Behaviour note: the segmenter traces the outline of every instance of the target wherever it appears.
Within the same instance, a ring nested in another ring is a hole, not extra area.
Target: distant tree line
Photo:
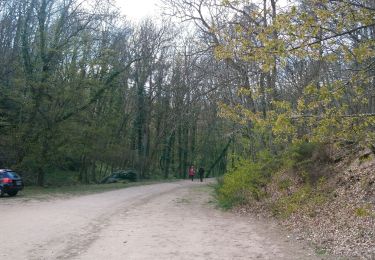
[[[186,34],[178,33],[178,29],[170,24],[157,25],[152,20],[145,20],[138,25],[133,25],[120,16],[110,1],[80,0],[31,0],[25,1],[7,0],[0,3],[0,167],[13,168],[21,172],[28,181],[44,186],[55,172],[75,172],[76,179],[83,183],[97,182],[104,176],[117,169],[136,169],[140,178],[184,178],[189,164],[196,164],[209,167],[220,157],[227,141],[222,132],[225,122],[218,117],[217,101],[220,97],[220,89],[216,83],[218,74],[222,67],[208,52],[201,53],[194,40]],[[210,174],[218,174],[225,170],[225,161],[223,157]]]

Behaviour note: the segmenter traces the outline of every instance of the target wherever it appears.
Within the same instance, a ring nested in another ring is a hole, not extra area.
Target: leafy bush
[[[235,205],[244,204],[248,202],[253,199],[258,200],[265,195],[265,191],[263,191],[263,187],[265,186],[267,179],[263,173],[262,170],[261,164],[252,162],[247,160],[242,160],[236,168],[231,170],[227,173],[220,179],[217,190],[219,202],[225,208],[229,208]]]
[[[272,174],[276,172],[283,166],[284,162],[284,158],[281,156],[276,156],[272,154],[268,150],[264,150],[258,153],[258,158],[257,162],[261,167],[262,174],[267,177],[271,177]]]
[[[300,143],[293,144],[290,150],[292,157],[296,162],[300,162],[311,159],[312,158],[315,151],[317,150],[318,146],[316,143],[306,142],[298,142]]]
[[[265,149],[259,152],[258,151],[256,163],[250,160],[242,159],[235,168],[228,171],[218,182],[217,194],[220,205],[225,208],[229,208],[237,205],[246,204],[253,200],[259,200],[266,195],[266,191],[265,187],[272,178],[272,176],[282,168],[299,168],[297,172],[302,181],[309,185],[315,183],[314,173],[310,173],[309,169],[312,164],[314,154],[319,151],[321,146],[317,143],[303,142],[294,143],[285,153],[279,155],[275,155]],[[305,199],[310,196],[311,190],[311,186],[301,190],[286,201],[281,201],[275,206],[275,210],[282,212],[288,215],[294,212]],[[278,183],[280,190],[287,190],[292,184],[291,179],[286,179]]]
[[[295,172],[297,176],[301,179],[303,183],[315,186],[321,177],[322,177],[326,174],[325,169],[321,166],[325,163],[329,161],[329,157],[328,152],[329,147],[325,145],[317,143],[307,142],[300,142],[293,144],[283,156],[284,160],[284,167],[291,169]]]

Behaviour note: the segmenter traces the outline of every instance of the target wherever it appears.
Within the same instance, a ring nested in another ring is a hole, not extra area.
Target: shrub
[[[272,154],[267,150],[262,151],[258,153],[258,158],[257,162],[261,167],[262,174],[266,177],[270,177],[273,173],[277,172],[284,163],[284,158],[280,157],[281,156],[276,156]]]
[[[296,162],[303,162],[303,161],[311,159],[313,156],[315,151],[318,149],[319,145],[315,144],[317,143],[305,142],[298,142],[300,143],[293,144],[290,150],[292,157],[295,161]]]
[[[245,204],[251,200],[254,199],[258,200],[265,195],[265,191],[262,189],[265,185],[267,180],[264,174],[263,174],[261,165],[247,160],[242,160],[236,168],[226,173],[223,177],[219,182],[217,190],[219,202],[223,207],[228,208],[232,207],[239,204]]]
[[[327,174],[326,170],[323,166],[330,161],[329,152],[330,146],[322,144],[309,142],[300,142],[292,145],[284,155],[285,161],[289,161],[287,166],[284,162],[285,167],[293,170],[300,179],[301,179],[303,183],[311,185],[316,186],[319,179],[323,177]]]

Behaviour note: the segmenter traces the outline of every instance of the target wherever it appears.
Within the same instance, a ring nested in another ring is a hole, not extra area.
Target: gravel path
[[[237,216],[215,209],[207,183],[180,181],[182,182],[158,184],[128,188],[99,194],[46,201],[27,201],[21,198],[10,199],[0,198],[1,229],[0,240],[1,247],[0,259],[125,259],[268,259],[317,259],[310,249],[298,244],[294,244],[272,224]]]

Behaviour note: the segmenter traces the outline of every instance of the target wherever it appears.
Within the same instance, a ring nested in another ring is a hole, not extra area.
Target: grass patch
[[[201,185],[192,187],[192,190],[199,192],[211,192],[213,190],[214,186],[210,184],[208,185]]]
[[[323,248],[319,248],[321,247],[317,248],[316,247],[315,251],[318,256],[322,256],[327,254],[327,250]]]
[[[371,212],[371,206],[369,205],[365,205],[367,206],[357,208],[355,211],[355,215],[358,217],[370,217],[368,216],[374,217],[375,215],[375,214]]]
[[[74,196],[85,195],[104,192],[109,191],[131,187],[161,183],[161,181],[147,180],[149,181],[144,181],[129,183],[123,183],[101,184],[77,185],[56,187],[52,186],[46,187],[30,186],[26,186],[25,189],[20,192],[20,197],[25,197],[33,199],[47,199],[51,197],[59,197]]]
[[[78,180],[78,177],[79,173],[75,171],[54,170],[47,173],[46,172],[45,180],[45,184],[48,185],[65,186],[69,186],[77,184]]]

